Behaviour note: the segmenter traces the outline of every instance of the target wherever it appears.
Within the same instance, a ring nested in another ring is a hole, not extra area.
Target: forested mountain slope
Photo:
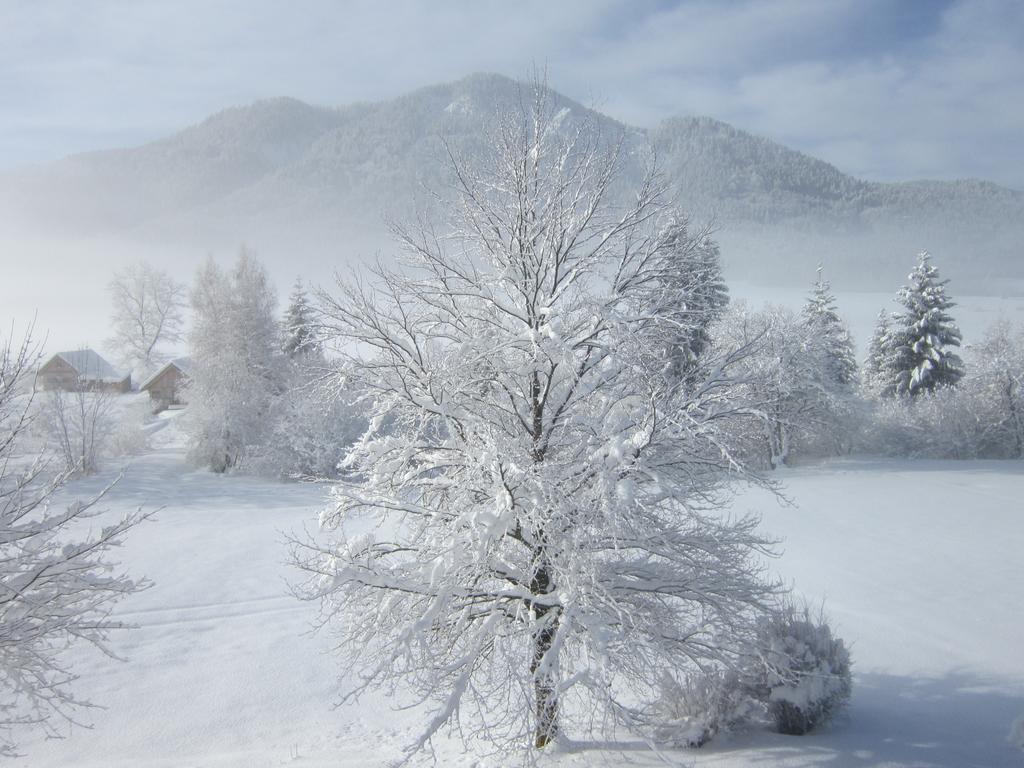
[[[170,137],[135,148],[80,154],[54,163],[0,173],[0,233],[118,237],[209,250],[250,242],[273,264],[279,253],[300,253],[338,263],[388,247],[385,220],[406,217],[432,204],[431,191],[443,190],[446,180],[445,141],[459,152],[472,152],[480,145],[497,109],[512,108],[529,94],[513,81],[497,75],[474,75],[457,82],[425,88],[391,101],[326,109],[284,97],[226,110]],[[871,183],[846,175],[831,165],[708,117],[673,118],[650,130],[627,126],[557,94],[555,107],[567,125],[589,117],[607,139],[624,138],[622,193],[655,157],[680,202],[696,219],[715,221],[730,275],[766,283],[791,281],[798,274],[811,281],[815,263],[823,260],[843,287],[886,288],[903,277],[917,250],[929,248],[962,290],[1012,293],[1024,286],[1024,194],[982,181]]]

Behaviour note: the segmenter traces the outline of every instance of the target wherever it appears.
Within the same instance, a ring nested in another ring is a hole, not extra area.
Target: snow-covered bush
[[[972,410],[979,424],[976,439],[980,456],[996,458],[1024,458],[1024,327],[1000,319],[987,330],[979,344],[969,346],[969,374],[960,386],[971,400]]]
[[[335,478],[339,476],[339,461],[367,427],[351,394],[327,391],[298,372],[292,378],[292,384],[284,394],[275,400],[270,411],[270,427],[261,446],[254,447],[252,454],[243,461],[243,469],[258,475],[285,479],[304,478]]]
[[[146,427],[152,419],[152,405],[147,397],[126,398],[128,402],[118,404],[114,418],[114,423],[109,440],[108,451],[110,455],[121,457],[139,455],[149,448],[149,432]]]
[[[858,409],[850,382],[852,364],[836,351],[847,339],[842,325],[828,326],[828,335],[821,329],[827,323],[813,310],[802,316],[784,307],[769,306],[755,312],[741,302],[736,302],[713,329],[714,344],[720,349],[743,349],[747,352],[735,364],[743,383],[732,406],[747,418],[733,420],[728,427],[733,430],[732,443],[746,462],[770,469],[790,464],[798,457],[828,455],[849,450]]]
[[[788,602],[762,621],[758,646],[759,659],[752,688],[764,703],[779,732],[794,735],[802,735],[825,723],[845,705],[849,698],[852,685],[850,655],[843,641],[834,635],[825,615],[820,611],[816,617],[807,606],[798,607]]]
[[[668,677],[663,685],[662,696],[655,709],[659,724],[654,732],[659,742],[679,747],[702,747],[719,733],[735,726],[749,718],[757,710],[757,704],[752,698],[748,689],[735,672],[713,669],[705,672],[695,671],[680,678]]]
[[[862,434],[862,448],[871,453],[908,458],[966,459],[980,457],[979,437],[985,427],[974,409],[976,404],[968,392],[960,389],[945,388],[920,395],[912,399],[906,397],[886,400],[875,403],[869,420]]]
[[[48,439],[63,461],[65,472],[88,474],[96,471],[100,460],[107,448],[112,433],[116,425],[114,414],[116,395],[106,391],[83,388],[73,391],[54,390],[47,392],[41,402],[42,416]]]

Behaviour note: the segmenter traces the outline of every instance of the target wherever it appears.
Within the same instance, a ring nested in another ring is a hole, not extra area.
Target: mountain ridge
[[[251,240],[277,248],[303,247],[345,239],[362,249],[382,246],[385,218],[410,215],[429,189],[446,182],[441,140],[479,149],[489,114],[516,106],[522,84],[498,74],[477,73],[456,81],[428,86],[389,100],[328,107],[281,96],[223,110],[164,138],[129,148],[81,153],[47,164],[0,173],[0,227],[45,228],[68,236],[113,235],[210,248]],[[715,220],[722,229],[726,263],[756,279],[769,280],[780,267],[804,266],[831,253],[837,275],[869,281],[887,279],[895,257],[901,265],[923,246],[940,251],[957,279],[990,281],[996,277],[1024,281],[1017,243],[1024,240],[1024,193],[981,180],[875,182],[859,179],[820,159],[710,117],[672,117],[651,128],[632,127],[552,91],[553,105],[571,120],[592,119],[603,133],[624,135],[623,181],[634,180],[654,152],[682,207],[699,220]]]

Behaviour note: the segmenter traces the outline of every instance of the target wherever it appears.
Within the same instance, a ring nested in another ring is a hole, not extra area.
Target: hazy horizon
[[[814,164],[820,159],[858,181],[978,178],[1024,191],[1024,98],[1024,5],[991,0],[946,0],[929,4],[844,0],[826,4],[801,0],[777,2],[527,3],[512,10],[500,3],[403,3],[386,11],[371,2],[305,4],[301,11],[266,2],[194,2],[171,9],[156,3],[95,2],[13,3],[0,7],[0,83],[8,96],[0,107],[0,261],[7,279],[0,289],[0,320],[25,323],[35,316],[55,347],[101,346],[109,314],[107,285],[114,271],[139,258],[172,270],[186,283],[209,252],[227,262],[243,242],[265,258],[282,295],[296,276],[324,284],[333,272],[393,250],[380,225],[402,188],[439,178],[422,149],[437,136],[434,113],[394,114],[344,136],[342,149],[302,155],[319,134],[297,115],[263,125],[256,118],[239,134],[211,132],[181,154],[168,144],[142,161],[92,169],[65,164],[34,187],[8,170],[96,150],[138,146],[165,139],[226,109],[280,96],[327,107],[382,103],[484,71],[522,80],[541,67],[553,89],[626,125],[646,128],[675,115],[704,115],[807,156],[806,164],[767,144],[710,135],[716,155],[688,183],[710,200],[697,218],[718,222],[727,277],[798,293],[813,279],[813,264],[824,260],[840,291],[896,292],[918,249],[928,248],[953,279],[954,294],[1018,295],[1024,282],[1014,267],[1018,201],[970,188],[872,200]],[[979,221],[977,248],[990,256],[979,264],[970,248],[931,230],[953,216],[968,245]],[[751,222],[757,217],[785,228],[793,215],[800,243],[778,233],[761,243]],[[769,282],[759,264],[782,253],[794,254]],[[412,140],[396,148],[389,133],[397,114]],[[913,231],[897,232],[892,222],[912,221]],[[381,161],[371,150],[374,141],[387,146]],[[297,167],[274,157],[294,151]],[[683,150],[676,172],[693,164]],[[873,251],[872,264],[861,265],[864,250]],[[348,220],[338,213],[357,202]]]

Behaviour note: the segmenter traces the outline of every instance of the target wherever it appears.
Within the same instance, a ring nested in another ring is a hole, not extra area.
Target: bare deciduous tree
[[[80,386],[70,391],[52,390],[47,392],[43,403],[48,435],[55,444],[64,463],[64,471],[71,473],[89,474],[96,471],[105,444],[114,429],[113,409],[115,395],[102,389]]]
[[[168,358],[161,349],[162,345],[178,343],[181,339],[186,295],[185,286],[172,278],[169,274],[144,262],[130,264],[123,272],[116,273],[110,285],[113,308],[113,337],[106,343],[117,355],[120,361],[140,376],[147,376]]]

